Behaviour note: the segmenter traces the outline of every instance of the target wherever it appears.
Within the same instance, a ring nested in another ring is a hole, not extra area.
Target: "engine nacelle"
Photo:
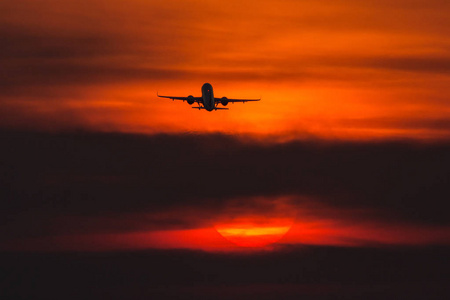
[[[194,104],[195,100],[193,96],[191,95],[190,95],[186,98],[188,98],[187,101],[188,104],[190,105]]]
[[[227,97],[222,97],[221,100],[221,104],[224,106],[226,106],[228,103],[229,102]]]

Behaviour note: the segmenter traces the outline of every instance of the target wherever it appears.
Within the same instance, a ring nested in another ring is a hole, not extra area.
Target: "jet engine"
[[[221,103],[224,107],[225,106],[228,104],[228,98],[226,97],[222,97],[221,99]]]
[[[190,95],[186,98],[188,98],[187,101],[188,104],[190,105],[194,104],[195,100],[193,96],[191,95]]]

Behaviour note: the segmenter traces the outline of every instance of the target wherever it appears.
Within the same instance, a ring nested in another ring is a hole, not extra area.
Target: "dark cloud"
[[[233,254],[217,254],[180,250],[113,253],[15,254],[3,253],[0,259],[2,287],[0,293],[4,298],[34,299],[38,298],[53,299],[96,299],[103,297],[114,299],[269,299],[296,299],[300,298],[315,299],[327,299],[337,297],[341,299],[352,299],[362,297],[366,299],[396,299],[405,297],[409,299],[447,299],[450,292],[447,282],[449,278],[448,248],[416,248],[378,249],[374,248],[296,247],[269,253]]]
[[[345,210],[378,211],[378,218],[448,225],[448,217],[444,208],[449,197],[450,144],[416,144],[408,142],[358,143],[347,143],[311,141],[296,141],[279,144],[269,144],[223,135],[159,135],[155,136],[89,133],[63,133],[59,134],[10,132],[2,131],[1,136],[3,146],[0,150],[2,212],[3,236],[52,232],[57,228],[57,216],[77,216],[85,219],[83,224],[102,224],[102,216],[108,221],[99,227],[114,228],[112,220],[122,220],[122,229],[135,228],[135,224],[145,220],[146,226],[197,226],[232,205],[263,212],[273,210],[276,204],[269,199],[289,195],[290,205],[303,205],[314,202]],[[252,201],[256,196],[268,199],[262,207],[259,201]],[[136,222],[126,221],[127,217],[137,213]],[[197,220],[190,218],[189,210],[198,216]],[[168,210],[176,213],[164,215]]]
[[[40,31],[34,28],[24,28],[17,26],[7,26],[3,25],[0,29],[0,40],[4,46],[0,50],[0,56],[4,61],[21,59],[25,60],[54,60],[88,58],[99,57],[117,52],[117,46],[114,47],[112,35],[91,33],[64,33],[57,29],[51,32]]]
[[[450,73],[450,57],[448,56],[429,55],[415,56],[404,55],[395,57],[385,56],[371,57],[364,59],[353,58],[353,62],[357,65],[359,64],[362,67],[378,68],[414,72],[441,73],[447,74]],[[352,66],[352,63],[348,64]]]
[[[139,47],[133,48],[134,44],[129,38],[107,33],[60,32],[56,30],[52,32],[39,32],[32,28],[19,28],[13,27],[0,30],[0,41],[5,46],[0,49],[0,60],[3,66],[0,72],[0,88],[4,97],[10,95],[19,95],[33,97],[44,97],[61,93],[68,94],[68,87],[72,87],[70,94],[76,93],[75,87],[85,87],[97,84],[111,84],[143,80],[178,79],[186,75],[183,71],[174,71],[160,66],[148,67],[142,67],[122,59],[123,54],[148,63],[161,57],[164,47],[148,47],[144,50]]]
[[[376,118],[354,119],[348,119],[340,121],[340,124],[353,128],[391,128],[401,130],[405,129],[408,130],[430,130],[443,131],[445,132],[450,131],[450,118],[420,118],[402,119],[385,117],[383,118]]]

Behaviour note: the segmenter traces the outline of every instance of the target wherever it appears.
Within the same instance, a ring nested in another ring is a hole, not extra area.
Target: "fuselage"
[[[207,111],[211,111],[215,109],[215,103],[213,89],[211,84],[207,83],[204,83],[201,89],[202,93],[203,103],[204,106]]]

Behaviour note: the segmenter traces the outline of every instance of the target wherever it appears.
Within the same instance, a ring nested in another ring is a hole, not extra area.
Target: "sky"
[[[312,3],[305,1],[228,1],[224,3],[212,1],[42,1],[5,1],[0,4],[2,49],[1,54],[2,126],[51,130],[82,128],[90,130],[148,133],[207,132],[235,133],[275,137],[289,140],[311,136],[334,139],[364,139],[409,138],[423,140],[440,140],[449,138],[448,106],[450,57],[449,52],[448,1],[321,1]],[[184,96],[200,96],[200,86],[209,81],[215,89],[215,96],[263,98],[262,102],[251,106],[233,105],[233,111],[220,114],[200,114],[186,107],[155,98],[156,93]]]
[[[321,1],[263,0],[259,1],[49,0],[0,1],[0,196],[3,204],[0,213],[0,297],[30,299],[42,298],[183,299],[271,299],[282,296],[286,299],[323,299],[329,297],[379,299],[443,299],[448,297],[450,226],[446,205],[450,195],[450,39],[449,2],[440,0],[358,1],[351,0]],[[229,110],[208,112],[191,109],[186,102],[158,98],[156,94],[200,97],[203,83],[212,83],[215,97],[262,98],[261,102],[228,104]]]

